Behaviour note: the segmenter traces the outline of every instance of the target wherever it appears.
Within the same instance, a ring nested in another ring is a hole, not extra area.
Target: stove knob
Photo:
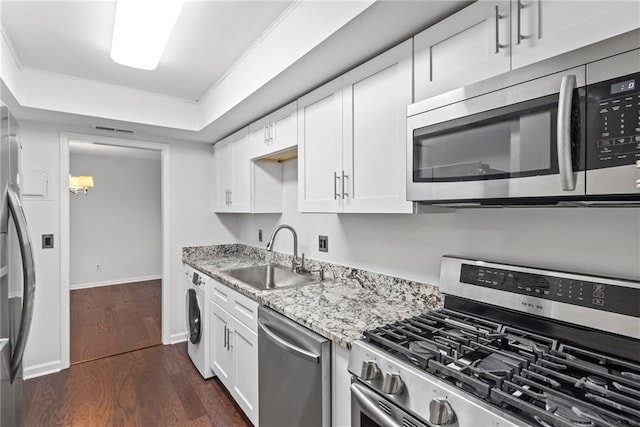
[[[399,373],[385,373],[382,386],[382,391],[387,394],[398,394],[402,392],[404,385],[401,377]]]
[[[361,371],[360,377],[364,380],[371,380],[375,379],[378,375],[379,371],[378,367],[375,361],[363,361]]]
[[[454,422],[455,418],[455,413],[452,408],[450,404],[447,400],[439,398],[435,398],[430,401],[429,408],[429,422],[434,425],[444,425],[449,424]]]

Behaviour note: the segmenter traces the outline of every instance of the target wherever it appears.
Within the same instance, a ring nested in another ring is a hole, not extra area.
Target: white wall
[[[46,171],[49,176],[48,200],[25,200],[24,205],[32,236],[38,242],[42,233],[54,233],[56,248],[44,250],[36,244],[34,256],[37,264],[36,278],[37,282],[34,318],[24,360],[25,376],[30,377],[62,368],[61,353],[61,318],[60,303],[61,299],[60,230],[60,131],[87,133],[87,129],[64,128],[33,122],[21,122],[23,148],[22,161],[23,167]],[[172,342],[184,339],[185,326],[184,315],[184,301],[186,289],[181,259],[182,246],[227,243],[234,240],[230,229],[236,227],[235,220],[230,217],[220,221],[212,213],[212,150],[210,145],[189,143],[176,141],[170,143],[171,158],[170,207],[171,226],[169,235],[171,256],[170,277],[165,278],[165,284],[170,286],[170,333]]]
[[[161,179],[160,151],[115,147],[100,151],[91,150],[92,144],[83,149],[81,144],[80,148],[70,148],[70,175],[93,175],[95,187],[90,189],[88,195],[70,195],[70,288],[75,288],[132,282],[160,277],[162,273]]]
[[[468,256],[606,275],[640,279],[640,208],[525,208],[460,210],[450,214],[388,215],[368,214],[300,214],[297,210],[297,160],[284,162],[284,211],[282,215],[240,215],[236,236],[239,241],[250,245],[263,246],[275,225],[287,222],[298,231],[299,251],[311,258],[338,263],[426,283],[438,284],[440,257],[445,254]],[[292,254],[291,234],[284,231],[278,234],[275,250]],[[329,253],[317,252],[318,234],[329,236]],[[265,239],[263,243],[258,243],[258,228],[263,228]]]

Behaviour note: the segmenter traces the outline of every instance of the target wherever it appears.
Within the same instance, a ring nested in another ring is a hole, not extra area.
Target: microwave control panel
[[[589,169],[605,168],[633,164],[640,159],[640,72],[622,77],[602,82],[588,86],[587,125],[587,160]]]

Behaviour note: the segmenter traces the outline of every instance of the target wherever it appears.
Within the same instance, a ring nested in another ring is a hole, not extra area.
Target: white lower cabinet
[[[257,326],[244,319],[240,320],[232,315],[212,299],[210,303],[210,348],[210,366],[252,423],[256,426],[258,425],[258,340],[256,330]],[[238,300],[242,301],[242,306],[253,312],[257,312],[257,304],[232,290],[228,288],[227,293],[232,301],[233,306],[237,305]]]
[[[347,369],[350,354],[350,350],[337,344],[332,341],[332,354],[331,358],[332,372],[332,377],[331,381],[332,387],[332,427],[347,427],[351,425],[351,401],[350,392],[351,376]]]

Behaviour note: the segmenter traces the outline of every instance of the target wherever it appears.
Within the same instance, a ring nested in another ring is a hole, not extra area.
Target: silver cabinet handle
[[[263,127],[264,131],[264,141],[263,141],[265,145],[268,145],[268,140],[267,129],[268,123],[269,122],[265,123]]]
[[[227,344],[228,346],[227,339],[228,341],[227,328],[225,324],[224,329],[224,340],[223,345],[225,349],[229,349],[228,348]]]
[[[337,174],[336,170],[335,172],[334,170],[334,200],[337,200],[340,196],[337,189],[337,182],[340,178]]]
[[[14,219],[22,259],[23,279],[23,304],[20,322],[20,327],[18,332],[14,351],[11,358],[10,369],[10,376],[12,383],[20,369],[32,321],[34,308],[35,286],[35,266],[32,245],[25,215],[18,195],[10,185],[8,188],[8,203],[10,212]]]
[[[227,341],[227,350],[230,351],[231,351],[232,347],[231,342],[231,329],[227,327],[226,329]]]
[[[516,12],[517,16],[516,23],[516,44],[519,45],[524,38],[522,35],[521,30],[521,11],[523,7],[521,0],[518,0],[516,6],[517,11]]]
[[[343,199],[347,197],[350,194],[346,193],[345,189],[346,183],[345,185],[346,180],[348,177],[349,176],[344,173],[344,169],[342,172],[342,183],[341,181],[342,187],[342,197]]]
[[[498,54],[501,47],[504,47],[500,44],[499,37],[499,21],[501,17],[499,13],[499,6],[495,4],[495,54]]]
[[[562,78],[559,96],[557,126],[557,149],[559,173],[561,182],[561,187],[563,191],[571,191],[575,190],[576,180],[572,166],[571,145],[571,117],[573,96],[573,92],[576,87],[576,75],[566,75]]]
[[[274,139],[275,131],[275,122],[271,122],[271,125],[270,130],[271,128],[270,137],[270,143],[272,144]]]
[[[392,418],[365,395],[363,391],[363,386],[357,383],[352,383],[350,387],[351,395],[357,402],[364,411],[367,416],[373,419],[374,423],[378,424],[382,427],[401,427],[401,425]]]
[[[233,204],[232,191],[233,190],[228,190],[229,192],[229,205]]]
[[[320,363],[320,355],[310,352],[292,344],[286,341],[277,335],[267,327],[263,320],[259,319],[258,324],[259,328],[263,331],[270,340],[281,348],[285,350],[306,360],[311,361],[315,363]]]

